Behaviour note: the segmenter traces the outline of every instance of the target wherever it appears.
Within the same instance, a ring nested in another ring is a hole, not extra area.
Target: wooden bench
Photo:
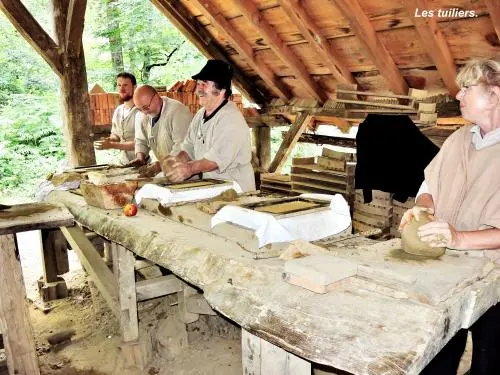
[[[6,352],[9,375],[36,375],[40,374],[33,336],[26,303],[25,292],[17,242],[15,234],[19,232],[40,229],[49,230],[55,228],[74,225],[73,217],[65,207],[47,203],[32,203],[11,206],[0,210],[0,327]]]

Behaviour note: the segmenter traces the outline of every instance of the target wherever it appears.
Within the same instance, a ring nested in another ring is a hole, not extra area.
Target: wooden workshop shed
[[[324,105],[336,97],[337,85],[356,84],[359,90],[407,95],[409,88],[425,89],[431,92],[455,95],[458,89],[454,80],[457,67],[471,58],[491,57],[500,53],[500,8],[496,0],[150,0],[207,57],[229,61],[235,69],[234,81],[238,88],[252,101],[261,106],[260,114],[251,119],[252,125],[292,124],[274,160],[270,160],[269,126],[256,126],[254,137],[261,168],[273,172],[280,169],[290,150],[299,139],[302,131],[313,122],[343,125],[344,121]],[[85,19],[86,0],[52,0],[55,29],[55,35],[50,37],[19,0],[0,0],[0,8],[39,54],[46,60],[60,78],[65,117],[65,133],[70,161],[74,166],[94,164],[95,157],[90,134],[86,72],[81,39]],[[268,110],[271,103],[274,111]]]

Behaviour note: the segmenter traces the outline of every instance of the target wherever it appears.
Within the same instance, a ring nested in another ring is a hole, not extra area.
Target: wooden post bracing
[[[296,144],[301,135],[311,120],[313,116],[307,111],[299,114],[296,118],[294,122],[291,126],[283,140],[278,151],[270,165],[268,171],[271,173],[280,172],[288,157],[290,153]]]

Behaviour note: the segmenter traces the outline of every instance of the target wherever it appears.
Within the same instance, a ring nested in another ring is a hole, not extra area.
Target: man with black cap
[[[187,136],[181,146],[181,152],[162,161],[162,170],[169,179],[174,182],[182,181],[201,173],[204,178],[211,178],[226,179],[236,181],[244,192],[255,190],[254,172],[251,163],[251,145],[249,128],[242,114],[233,102],[229,100],[231,92],[232,67],[222,60],[209,60],[200,72],[191,77],[197,80],[196,93],[199,97],[202,107],[195,115],[190,125]]]

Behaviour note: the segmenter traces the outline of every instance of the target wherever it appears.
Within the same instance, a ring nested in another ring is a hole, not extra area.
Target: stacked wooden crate
[[[282,174],[272,173],[262,173],[261,176],[261,180],[260,191],[267,193],[278,193],[286,195],[291,195],[292,194],[291,176]]]
[[[398,95],[387,93],[369,92],[356,90],[356,86],[338,85],[336,93],[336,99],[327,101],[323,107],[330,110],[339,117],[349,122],[354,125],[362,122],[368,114],[401,115],[407,115],[411,118],[413,122],[419,126],[430,126],[436,124],[437,116],[437,106],[434,98],[430,97],[427,91],[414,89],[410,89],[408,95]]]
[[[393,221],[390,232],[392,236],[400,238],[400,233],[398,229],[402,218],[404,214],[408,209],[412,208],[415,204],[415,198],[411,197],[404,203],[393,200]]]
[[[321,156],[316,159],[314,157],[302,158],[294,158],[291,171],[292,191],[298,193],[314,193],[333,194],[338,193],[342,194],[349,203],[352,203],[354,188],[354,180],[355,164],[348,162],[351,154],[339,153],[324,148]]]
[[[110,126],[112,122],[112,118],[114,110],[120,103],[119,97],[117,93],[89,93],[90,114],[90,118],[91,122],[94,126]]]
[[[353,208],[352,223],[353,229],[355,233],[375,229],[382,229],[382,235],[389,235],[393,224],[393,202],[390,193],[374,190],[372,192],[373,200],[369,203],[364,203],[364,199],[362,190],[356,190]]]

